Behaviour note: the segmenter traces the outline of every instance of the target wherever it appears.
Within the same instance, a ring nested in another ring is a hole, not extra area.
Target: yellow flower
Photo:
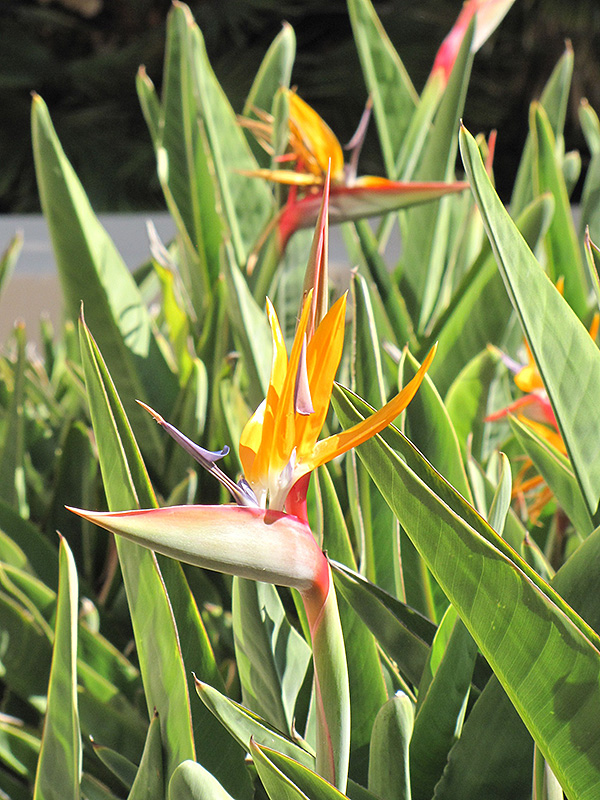
[[[325,316],[308,342],[306,332],[312,305],[312,291],[306,298],[289,359],[275,310],[268,300],[267,307],[273,340],[273,359],[270,383],[266,398],[246,425],[242,433],[239,450],[245,478],[255,494],[260,506],[289,511],[286,502],[291,489],[298,481],[318,467],[372,437],[395,419],[408,404],[416,392],[434,356],[435,348],[431,350],[417,374],[400,393],[380,410],[352,428],[318,441],[328,410],[335,376],[342,354],[345,322],[346,296],[342,296]]]

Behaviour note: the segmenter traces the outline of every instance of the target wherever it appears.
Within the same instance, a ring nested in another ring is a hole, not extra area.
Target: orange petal
[[[260,419],[260,437],[256,427],[259,420],[254,414],[244,430],[240,442],[240,456],[246,479],[251,483],[260,482],[267,474],[271,452],[274,426],[281,395],[284,387],[288,364],[287,353],[284,339],[276,312],[270,300],[267,298],[267,314],[271,328],[273,345],[273,355],[270,382]],[[251,458],[249,453],[244,452],[245,464],[242,458],[242,448],[248,448],[254,451],[255,458]]]
[[[261,454],[265,447],[265,460],[269,449],[269,465],[271,470],[278,472],[288,463],[295,445],[295,416],[294,401],[297,375],[306,329],[310,314],[312,298],[312,290],[307,296],[299,323],[297,328],[283,385],[274,416],[272,432],[269,437],[264,436],[261,445]]]
[[[559,452],[567,457],[567,452],[566,447],[561,435],[555,430],[543,424],[521,415],[518,418],[520,422],[530,429],[540,438],[547,442]]]
[[[308,173],[289,170],[258,169],[256,170],[239,170],[237,174],[241,174],[251,177],[257,177],[281,184],[301,186],[320,186],[323,182],[323,178]]]
[[[536,365],[532,362],[520,370],[514,377],[514,381],[518,388],[525,393],[529,393],[537,389],[543,389],[544,385]]]
[[[405,409],[416,393],[434,357],[437,344],[430,351],[413,379],[403,388],[401,392],[381,409],[364,420],[345,431],[334,435],[316,444],[313,453],[313,457],[309,460],[311,470],[329,461],[352,448],[361,444],[381,431]]]
[[[333,132],[320,116],[303,100],[294,92],[289,91],[288,95],[290,128],[294,128],[306,148],[314,157],[319,166],[323,177],[327,171],[329,162],[331,158],[331,174],[333,181],[343,178],[344,160],[342,148],[337,138]]]
[[[296,422],[296,440],[298,449],[297,454],[299,460],[303,461],[310,456],[325,421],[330,402],[333,383],[341,358],[343,348],[346,304],[346,294],[344,294],[332,307],[322,321],[308,345],[307,356],[307,371],[314,409],[314,413],[307,417],[297,417]]]

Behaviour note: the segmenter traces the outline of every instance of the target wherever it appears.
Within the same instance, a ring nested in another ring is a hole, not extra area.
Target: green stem
[[[316,771],[345,794],[348,773],[350,742],[350,702],[348,673],[344,643],[336,595],[330,568],[327,564],[326,580],[320,581],[302,595],[311,629],[315,678],[315,697],[317,705]]]

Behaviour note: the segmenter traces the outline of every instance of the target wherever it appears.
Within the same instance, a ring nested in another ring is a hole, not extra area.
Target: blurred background
[[[62,144],[98,212],[161,210],[162,200],[155,176],[153,152],[135,93],[135,75],[140,64],[145,64],[151,79],[160,87],[168,0],[0,0],[0,213],[26,213],[39,211],[31,151],[29,125],[30,91],[37,91],[46,100]],[[471,132],[499,129],[495,169],[497,185],[503,199],[508,199],[527,128],[528,105],[540,91],[569,38],[575,51],[575,75],[567,131],[567,149],[581,148],[585,168],[587,156],[577,122],[577,106],[585,96],[596,110],[600,110],[600,3],[595,0],[517,0],[496,33],[476,58],[464,117]],[[301,94],[326,119],[343,143],[351,137],[362,111],[366,96],[344,0],[191,0],[189,4],[204,34],[211,62],[236,111],[240,110],[261,59],[284,19],[296,30],[299,49],[292,79]],[[422,89],[437,49],[461,9],[461,0],[388,0],[374,5],[418,90]],[[383,171],[373,129],[361,159],[361,172],[377,173]]]

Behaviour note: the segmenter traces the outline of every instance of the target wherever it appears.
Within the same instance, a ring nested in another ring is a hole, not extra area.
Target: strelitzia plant
[[[266,398],[244,427],[238,449],[245,475],[235,483],[216,465],[229,449],[213,452],[198,446],[146,405],[155,420],[230,492],[236,504],[213,506],[196,505],[102,513],[70,509],[107,530],[161,553],[195,565],[241,577],[297,588],[302,598],[309,625],[315,668],[315,695],[317,722],[316,770],[339,789],[345,792],[349,762],[350,712],[348,677],[335,590],[328,560],[316,542],[308,523],[306,496],[311,472],[379,433],[404,410],[417,391],[436,353],[433,347],[413,379],[379,411],[346,430],[317,441],[327,415],[335,377],[342,354],[347,299],[344,295],[323,315],[327,268],[327,207],[329,180],[327,175],[309,271],[316,286],[306,293],[289,360],[277,314],[268,300],[267,312],[272,333],[273,353],[271,377]]]

